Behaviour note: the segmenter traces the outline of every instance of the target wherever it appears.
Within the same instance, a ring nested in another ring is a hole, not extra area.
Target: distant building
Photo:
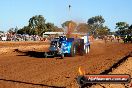
[[[43,32],[43,37],[46,37],[50,35],[65,35],[65,33],[63,32],[45,32],[44,34]]]

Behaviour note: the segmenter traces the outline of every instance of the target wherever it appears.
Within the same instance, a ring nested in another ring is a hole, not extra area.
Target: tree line
[[[128,34],[132,35],[132,23],[129,27],[129,24],[126,22],[117,22],[116,25],[117,32],[116,30],[115,33],[117,35],[130,35]]]
[[[48,31],[48,32],[60,30],[59,28],[52,23],[48,23],[50,22],[46,23],[46,19],[41,15],[35,15],[37,16],[33,16],[33,17],[29,19],[29,24],[28,25],[23,27],[24,28],[19,29],[17,33],[22,34],[37,35],[42,36],[43,33]]]
[[[62,24],[63,29],[64,28],[68,28],[68,25],[72,23],[73,25],[72,31],[71,29],[70,31],[74,32],[75,31],[87,33],[90,33],[88,34],[95,36],[93,37],[104,36],[110,34],[110,29],[106,26],[104,25],[105,19],[101,16],[94,16],[96,17],[92,17],[88,19],[87,23],[81,23],[77,25],[75,22],[71,21],[67,21]]]
[[[28,22],[28,25],[23,27],[23,28],[18,29],[18,27],[14,28],[11,28],[7,31],[11,33],[23,34],[36,35],[43,36],[41,35],[45,32],[52,32],[63,31],[69,33],[74,32],[78,32],[89,33],[90,35],[94,35],[94,37],[104,36],[107,35],[112,34],[121,35],[132,34],[132,25],[130,25],[125,22],[118,22],[116,23],[116,27],[117,31],[114,32],[114,33],[110,31],[111,30],[107,27],[109,26],[104,25],[105,21],[105,19],[101,16],[95,16],[88,19],[87,23],[81,23],[77,24],[77,23],[71,20],[69,21],[65,21],[62,25],[61,24],[62,28],[59,28],[52,23],[48,22],[49,23],[46,23],[46,19],[41,15],[36,15],[32,17],[31,17]]]

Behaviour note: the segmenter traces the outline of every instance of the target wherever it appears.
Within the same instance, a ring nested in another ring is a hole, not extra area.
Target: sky
[[[115,31],[116,30],[115,27],[117,22],[126,22],[131,25],[132,23],[132,0],[0,0],[0,31],[6,31],[10,29],[8,28],[15,28],[16,26],[19,28],[21,28],[28,25],[28,21],[32,16],[39,15],[43,15],[46,20],[46,22],[50,22],[55,24],[56,26],[61,27],[61,24],[66,21],[68,20],[72,20],[77,22],[78,23],[87,23],[88,19],[95,16],[102,15],[105,20],[105,21],[104,25],[108,26],[111,30],[111,31]],[[69,12],[69,9],[69,5],[71,5],[71,8]]]

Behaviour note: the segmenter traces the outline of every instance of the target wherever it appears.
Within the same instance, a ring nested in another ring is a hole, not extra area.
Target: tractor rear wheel
[[[71,46],[70,52],[70,56],[73,57],[76,55],[76,48],[74,42],[73,42]]]
[[[87,53],[85,54],[88,54],[90,50],[90,46],[88,46],[87,49]]]
[[[88,54],[90,50],[90,46],[87,46],[87,48],[84,44],[84,54]]]

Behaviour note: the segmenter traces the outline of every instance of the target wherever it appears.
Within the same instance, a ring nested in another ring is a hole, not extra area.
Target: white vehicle
[[[1,41],[6,41],[8,39],[6,38],[8,37],[4,36],[0,38],[3,40]]]

